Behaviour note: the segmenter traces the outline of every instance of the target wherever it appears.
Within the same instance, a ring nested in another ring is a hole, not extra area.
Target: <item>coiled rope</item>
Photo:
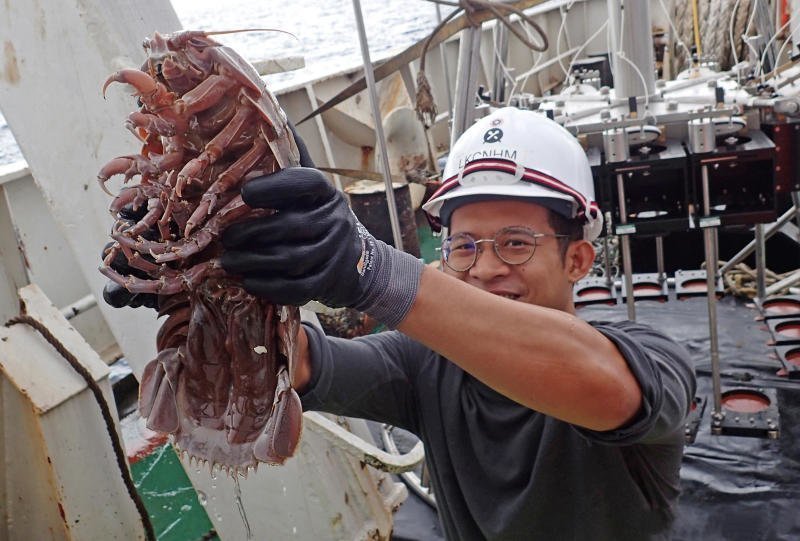
[[[757,296],[757,271],[743,263],[739,263],[723,274],[723,282],[725,286],[725,292],[742,298],[752,299]],[[796,270],[780,274],[774,272],[769,269],[765,269],[765,282],[766,286],[773,284],[797,272]],[[787,287],[774,293],[774,295],[783,295],[789,293],[789,285]],[[726,261],[719,261],[720,268],[725,265]]]
[[[722,69],[727,69],[746,54],[746,46],[741,38],[746,32],[752,5],[751,0],[672,0],[670,12],[678,35],[673,37],[673,45],[672,50],[675,61],[675,71],[680,71],[686,67],[690,61],[684,48],[677,45],[681,41],[688,44],[695,44],[692,11],[693,3],[696,2],[699,13],[700,32],[703,56],[718,61]]]

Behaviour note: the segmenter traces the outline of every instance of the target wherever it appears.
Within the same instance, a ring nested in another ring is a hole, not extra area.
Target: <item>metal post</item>
[[[626,98],[634,96],[653,95],[655,91],[654,56],[651,34],[650,2],[637,0],[608,0],[609,30],[612,47],[612,65],[616,97]]]
[[[656,236],[656,247],[657,267],[658,277],[659,283],[663,283],[666,278],[665,269],[663,236]]]
[[[800,271],[798,271],[778,282],[776,282],[770,286],[766,288],[766,296],[776,294],[783,289],[790,287],[800,282]]]
[[[756,278],[757,290],[757,295],[758,299],[763,300],[766,295],[766,291],[765,274],[766,270],[765,249],[764,225],[759,223],[755,225],[755,240],[756,244],[755,249]]]
[[[791,191],[791,197],[793,205],[792,207],[795,213],[795,222],[800,229],[800,191]],[[800,236],[794,240],[800,245]]]
[[[765,240],[769,239],[772,235],[779,231],[785,224],[794,218],[796,213],[800,213],[800,207],[794,206],[789,209],[774,222],[766,227],[764,232]],[[748,257],[755,250],[756,241],[754,240],[749,243],[739,252],[731,258],[728,261],[724,266],[720,268],[720,274],[723,274]]]
[[[393,187],[388,157],[387,147],[383,130],[382,121],[374,76],[360,2],[360,0],[353,0],[354,11],[359,35],[359,39],[364,65],[364,70],[371,102],[376,132],[381,151],[382,164],[386,190],[386,196],[394,243],[395,247],[399,250],[403,250],[403,244]]]
[[[450,82],[449,69],[449,64],[447,60],[445,49],[446,41],[440,43],[439,48],[444,75],[446,92],[448,103],[448,113],[451,119],[452,118],[453,112],[453,100]],[[437,16],[437,20],[440,24],[442,20],[441,8],[439,4],[435,5]]]
[[[496,102],[501,103],[505,101],[505,90],[506,82],[504,69],[504,65],[507,60],[508,50],[508,32],[506,27],[501,24],[496,24],[493,29],[493,45],[494,50],[492,76],[493,74],[492,99]]]
[[[713,392],[714,396],[714,409],[712,416],[721,416],[721,390],[720,367],[716,302],[716,289],[718,260],[716,251],[715,232],[716,227],[705,227],[704,232],[704,243],[706,262],[708,310],[709,314],[710,348]],[[704,216],[708,216],[710,212],[710,204],[708,166],[704,164],[701,167]],[[712,417],[716,421],[718,417]]]
[[[791,17],[789,26],[791,39],[793,44],[797,44],[800,43],[800,21],[797,20],[797,17]],[[800,0],[790,0],[790,9],[789,13],[796,13],[800,8]]]
[[[315,115],[315,122],[329,167],[336,168],[336,165],[327,132],[322,115]],[[317,99],[313,85],[309,83],[305,87],[306,91],[312,110],[318,106]],[[346,194],[343,190],[340,176],[337,174],[332,174],[333,179],[337,190]]]
[[[460,136],[473,122],[475,111],[475,99],[477,92],[477,71],[480,48],[480,28],[469,27],[461,31],[461,40],[459,46],[459,61],[456,77],[456,85],[455,100],[451,133],[450,148],[453,148],[455,142]]]
[[[614,278],[612,276],[611,271],[610,256],[609,252],[611,247],[610,238],[610,232],[605,235],[603,239],[604,255],[604,267],[606,278],[606,286],[611,287],[614,282]],[[609,221],[605,223],[610,223],[610,219]]]
[[[628,234],[619,235],[621,244],[623,265],[625,280],[626,307],[629,321],[636,321],[634,291],[632,273],[632,266],[630,246],[630,238]],[[624,187],[624,181],[622,173],[617,173],[617,187],[619,203],[620,219],[621,224],[627,224],[627,212]]]

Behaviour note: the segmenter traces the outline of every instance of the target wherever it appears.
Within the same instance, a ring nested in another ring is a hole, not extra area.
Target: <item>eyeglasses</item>
[[[537,244],[537,239],[544,237],[564,238],[568,235],[538,233],[526,227],[516,226],[504,228],[495,233],[494,238],[476,239],[466,233],[460,233],[446,238],[442,245],[442,253],[445,264],[455,272],[464,272],[473,267],[477,260],[480,243],[491,242],[498,258],[509,265],[519,265],[527,262],[533,257]]]

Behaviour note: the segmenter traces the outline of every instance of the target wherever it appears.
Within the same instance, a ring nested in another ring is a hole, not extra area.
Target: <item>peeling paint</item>
[[[17,84],[20,79],[19,69],[15,49],[11,41],[5,41],[3,48],[3,78],[11,84]]]
[[[370,165],[374,154],[375,148],[371,146],[362,146],[361,149],[361,169],[365,170],[369,170]]]
[[[23,262],[27,270],[31,270],[31,266],[27,256],[26,246],[25,245],[21,238],[18,238],[18,245],[19,251],[23,259]]]

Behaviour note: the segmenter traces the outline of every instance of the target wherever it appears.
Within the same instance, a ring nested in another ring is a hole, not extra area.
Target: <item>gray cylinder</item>
[[[650,2],[641,0],[608,0],[609,28],[613,50],[611,53],[615,92],[617,97],[624,98],[655,94],[655,64],[651,31]],[[641,72],[641,78],[629,62],[619,58],[620,52]],[[645,84],[643,89],[642,78]]]

